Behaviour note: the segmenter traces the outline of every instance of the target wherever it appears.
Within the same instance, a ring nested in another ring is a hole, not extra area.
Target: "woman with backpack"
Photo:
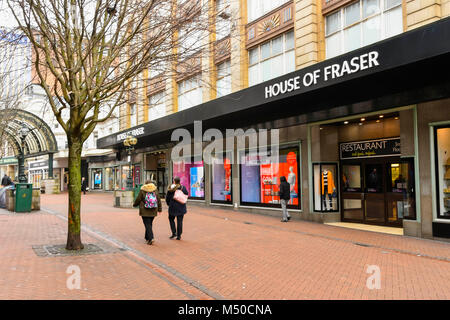
[[[141,188],[139,193],[133,205],[135,207],[139,206],[139,213],[142,218],[145,228],[145,239],[149,245],[152,245],[154,241],[154,237],[152,227],[153,221],[156,216],[158,212],[162,212],[162,208],[160,196],[159,196],[156,185],[149,180],[141,187]]]
[[[169,207],[169,220],[172,233],[170,239],[174,239],[176,237],[177,240],[181,240],[181,237],[183,225],[183,218],[187,211],[186,204],[188,196],[188,192],[186,188],[180,184],[180,178],[178,177],[173,178],[174,183],[168,189],[166,197],[166,202]],[[177,220],[177,224],[175,227],[175,217]]]

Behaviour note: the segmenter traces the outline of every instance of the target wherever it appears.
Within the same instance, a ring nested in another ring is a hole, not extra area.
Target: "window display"
[[[97,189],[102,189],[102,174],[103,170],[101,169],[92,169],[92,176],[93,186],[92,186],[94,190]]]
[[[228,152],[223,155],[223,157],[213,156],[212,161],[212,173],[211,177],[212,189],[212,195],[211,202],[228,203],[232,203],[232,164],[231,166],[232,152]]]
[[[299,147],[289,147],[287,148],[280,148],[278,162],[271,162],[270,158],[257,155],[247,155],[242,152],[240,155],[241,159],[240,171],[241,203],[243,204],[278,207],[280,203],[279,191],[280,177],[284,176],[290,185],[291,198],[287,206],[294,209],[300,209],[299,192],[300,191],[299,184]]]
[[[330,211],[338,211],[338,203],[339,205],[338,197],[337,180],[336,182],[337,172],[337,164],[319,163],[321,164],[313,164],[314,172],[314,210],[319,212]]]
[[[450,127],[439,127],[435,129],[435,149],[436,165],[437,197],[438,195],[437,204],[437,217],[439,218],[450,219]]]
[[[198,161],[196,162],[185,160],[177,162],[173,162],[173,177],[179,177],[181,184],[187,188],[190,198],[204,199],[204,166],[203,161]]]
[[[342,184],[343,192],[360,192],[361,190],[361,169],[360,165],[343,165],[342,168]]]

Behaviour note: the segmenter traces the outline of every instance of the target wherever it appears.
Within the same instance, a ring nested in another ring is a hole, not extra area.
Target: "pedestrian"
[[[173,185],[169,186],[168,191],[166,197],[166,202],[169,207],[168,211],[169,215],[169,220],[172,233],[170,239],[174,239],[176,237],[177,240],[181,240],[181,236],[183,229],[183,218],[187,211],[186,204],[188,193],[186,187],[181,185],[179,176],[173,179]],[[177,223],[175,226],[175,217],[177,219]]]
[[[281,176],[280,179],[279,193],[283,216],[281,220],[283,222],[288,222],[291,218],[287,210],[287,203],[289,202],[290,198],[290,185],[286,180],[285,176]]]
[[[1,185],[4,187],[11,185],[12,182],[10,177],[5,173],[5,174],[1,181]]]
[[[151,180],[147,180],[141,188],[139,193],[133,205],[135,207],[139,206],[139,214],[142,218],[145,228],[145,239],[149,245],[152,245],[154,241],[154,236],[152,228],[153,221],[157,214],[162,211],[161,199],[158,193],[156,185]]]
[[[81,186],[81,192],[82,190],[83,194],[86,194],[87,186],[87,180],[86,182],[85,177],[82,177]]]

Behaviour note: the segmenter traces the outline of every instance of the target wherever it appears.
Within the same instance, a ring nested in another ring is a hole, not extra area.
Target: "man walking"
[[[82,176],[81,187],[81,192],[82,190],[83,194],[86,194],[87,187],[87,183],[84,176],[83,178]]]
[[[290,184],[285,180],[287,179],[283,176],[280,177],[280,181],[279,192],[281,205],[283,213],[282,222],[288,222],[291,218],[287,210],[287,203],[289,202],[290,198]]]

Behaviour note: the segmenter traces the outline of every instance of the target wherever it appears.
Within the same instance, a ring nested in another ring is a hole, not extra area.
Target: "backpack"
[[[149,209],[156,208],[158,207],[156,194],[153,192],[147,192],[145,196],[144,205],[145,208]]]

